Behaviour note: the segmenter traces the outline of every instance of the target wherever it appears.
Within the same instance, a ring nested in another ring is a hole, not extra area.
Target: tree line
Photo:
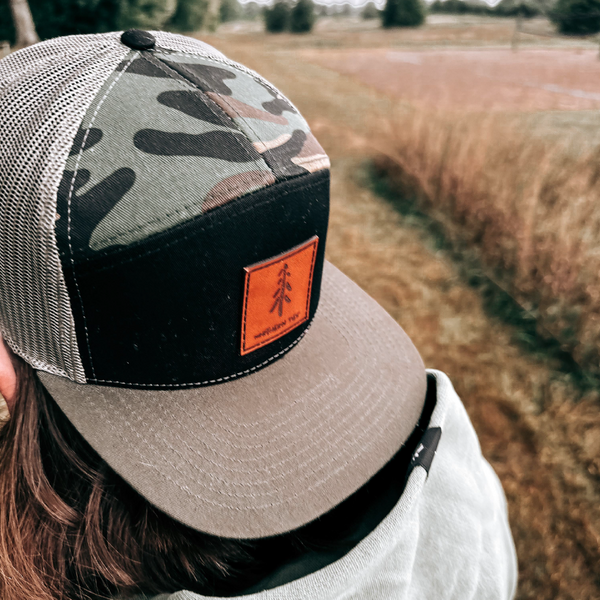
[[[264,20],[266,30],[273,33],[283,32],[304,33],[311,31],[317,18],[317,12],[327,13],[328,8],[321,4],[317,11],[312,0],[277,0],[269,6],[261,6],[255,2],[241,4],[236,0],[0,0],[0,40],[8,40],[11,45],[22,46],[35,42],[38,38],[45,39],[63,35],[97,33],[131,28],[150,29],[163,29],[178,32],[189,32],[203,29],[214,30],[219,23],[243,18],[254,19],[261,15]],[[387,0],[381,11],[371,1],[361,10],[364,19],[380,18],[383,27],[417,27],[424,23],[427,12],[439,12],[457,14],[465,13],[527,18],[542,15],[549,16],[561,33],[569,35],[586,35],[600,32],[600,0],[556,0],[548,4],[549,0],[503,0],[492,8],[481,2],[458,0],[436,0],[428,6],[423,0]],[[334,9],[344,15],[343,7]],[[348,14],[353,10],[346,4]]]
[[[429,11],[433,13],[460,14],[471,14],[491,16],[531,18],[541,16],[546,16],[556,25],[559,32],[565,35],[592,35],[600,32],[600,0],[557,0],[549,2],[548,0],[503,0],[492,7],[482,2],[472,2],[461,0],[436,0],[429,6]]]
[[[20,14],[15,14],[15,6],[21,10],[28,5],[39,38],[46,39],[64,35],[98,33],[132,28],[149,29],[164,29],[174,31],[187,32],[216,27],[219,20],[219,10],[211,10],[211,0],[0,0],[0,40],[7,40],[14,45],[18,37],[15,23],[19,23]],[[237,4],[237,0],[226,0],[225,3],[233,1]]]
[[[360,14],[365,19],[380,19],[383,27],[418,27],[424,23],[427,13],[470,14],[489,16],[527,18],[546,16],[556,25],[559,32],[566,35],[590,35],[600,32],[600,0],[502,0],[492,7],[480,0],[435,0],[429,4],[421,0],[387,0],[380,11],[371,0],[361,9]],[[309,31],[315,21],[314,10],[311,0],[275,0],[274,4],[264,9],[266,30],[275,33],[285,31],[300,32]],[[321,14],[332,15],[349,16],[357,12],[348,4],[343,5],[320,5],[318,10]]]

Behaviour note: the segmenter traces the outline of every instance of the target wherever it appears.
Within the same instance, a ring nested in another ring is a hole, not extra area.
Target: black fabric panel
[[[186,385],[199,385],[258,366],[290,346],[308,326],[317,308],[324,257],[329,205],[329,171],[320,171],[273,185],[217,208],[188,222],[128,247],[109,249],[72,266],[66,256],[62,260],[74,314],[80,352],[87,377],[93,382],[132,387]],[[277,340],[244,356],[240,354],[244,267],[277,256],[316,235],[320,236],[310,306],[310,320]]]

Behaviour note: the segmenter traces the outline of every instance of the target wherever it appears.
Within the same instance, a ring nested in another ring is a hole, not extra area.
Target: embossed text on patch
[[[314,267],[318,243],[318,236],[314,236],[304,243],[291,249],[285,253],[245,268],[245,282],[242,326],[241,355],[247,354],[279,338],[308,320]]]

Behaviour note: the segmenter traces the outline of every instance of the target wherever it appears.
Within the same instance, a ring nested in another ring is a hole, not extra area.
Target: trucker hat
[[[270,83],[201,41],[169,33],[134,31],[55,38],[18,51],[0,61],[0,330],[8,346],[36,369],[43,384],[71,422],[103,459],[150,503],[186,525],[214,535],[237,538],[258,538],[290,531],[322,515],[356,491],[394,455],[413,430],[424,402],[426,378],[420,356],[407,336],[384,310],[324,258],[329,210],[329,160],[297,109]]]

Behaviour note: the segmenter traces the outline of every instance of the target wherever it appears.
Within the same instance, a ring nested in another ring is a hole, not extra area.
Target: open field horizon
[[[269,35],[232,24],[203,39],[267,77],[299,107],[332,160],[332,201],[327,257],[383,305],[412,338],[428,366],[448,372],[477,430],[484,454],[501,478],[508,499],[511,524],[519,556],[520,576],[518,598],[590,600],[600,598],[600,401],[597,389],[581,389],[550,354],[525,350],[519,340],[524,333],[489,312],[486,298],[438,235],[416,213],[401,208],[402,194],[414,193],[416,205],[448,224],[444,232],[495,256],[526,256],[514,250],[526,229],[517,226],[517,242],[502,229],[483,230],[490,246],[464,236],[479,222],[460,202],[471,202],[489,217],[496,196],[510,209],[501,223],[533,224],[543,217],[556,231],[553,239],[559,251],[569,227],[592,226],[578,220],[562,223],[551,207],[538,214],[529,207],[529,221],[518,220],[521,197],[515,197],[515,183],[488,171],[495,156],[507,173],[543,204],[549,199],[535,191],[541,182],[522,172],[527,164],[550,178],[558,164],[566,164],[558,173],[565,177],[579,150],[555,145],[555,139],[565,137],[593,152],[598,143],[596,98],[567,95],[568,108],[548,109],[548,100],[560,92],[529,87],[522,95],[531,107],[523,111],[513,90],[510,108],[495,111],[513,127],[482,115],[481,121],[457,121],[436,106],[421,104],[418,77],[404,96],[389,88],[410,77],[409,68],[427,65],[430,74],[458,70],[468,75],[459,52],[509,52],[514,20],[436,19],[421,30],[382,31],[356,21],[323,23],[309,36]],[[530,50],[572,53],[574,65],[598,49],[588,41],[540,39],[524,43],[514,59],[523,62]],[[372,166],[384,159],[399,165],[400,175],[391,171],[390,183],[396,183],[399,205],[378,194]],[[373,73],[356,59],[361,53],[385,56],[391,50],[410,60],[389,61],[388,78],[379,86],[369,80]],[[594,198],[596,189],[581,170],[582,184],[557,180],[553,185],[569,198]],[[546,81],[542,78],[537,82],[597,93],[593,80]],[[432,57],[415,65],[413,52],[429,52],[430,57],[449,49],[445,71]],[[518,141],[514,155],[498,142],[497,134],[515,130]],[[465,144],[442,144],[444,126],[464,134]],[[469,179],[454,180],[440,164],[468,170]],[[478,137],[487,126],[488,133],[478,153]],[[586,231],[592,244],[598,240],[592,227]],[[489,181],[472,191],[484,172]],[[457,191],[449,202],[450,194],[437,194],[437,189]],[[530,246],[532,265],[539,247]],[[579,74],[567,71],[563,77],[576,78]]]

